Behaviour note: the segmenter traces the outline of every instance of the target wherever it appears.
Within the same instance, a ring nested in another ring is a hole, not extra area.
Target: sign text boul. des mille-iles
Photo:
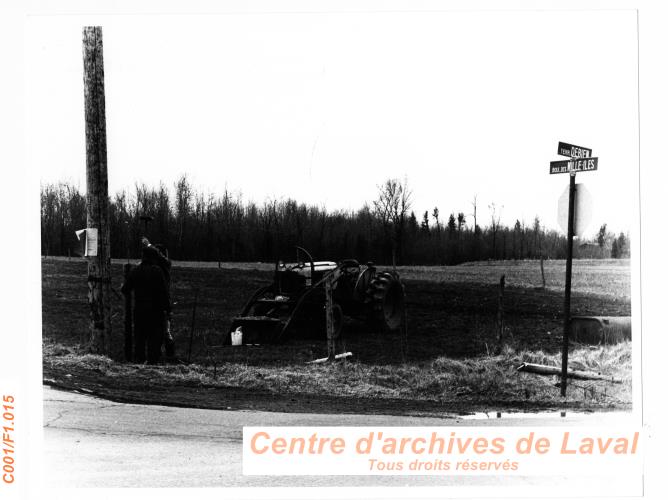
[[[597,170],[598,168],[598,158],[582,158],[584,159],[564,160],[550,162],[550,174],[554,174],[576,172],[583,172]]]

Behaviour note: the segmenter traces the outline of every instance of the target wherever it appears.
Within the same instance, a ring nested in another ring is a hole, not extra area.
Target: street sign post
[[[572,145],[567,143],[559,142],[558,147],[558,155],[568,156],[571,160],[555,161],[550,163],[550,174],[570,173],[570,180],[568,190],[567,244],[567,254],[564,301],[564,322],[562,352],[561,383],[561,395],[566,397],[567,381],[568,355],[570,325],[570,312],[572,273],[573,242],[575,219],[575,206],[576,190],[575,177],[578,172],[595,171],[598,167],[598,158],[591,158],[592,149]]]
[[[562,363],[561,386],[561,396],[566,397],[567,381],[568,354],[570,327],[570,310],[572,267],[573,241],[574,212],[575,190],[575,180],[576,172],[570,174],[569,193],[569,204],[567,232],[567,258],[565,284],[564,309],[564,324],[562,348]]]

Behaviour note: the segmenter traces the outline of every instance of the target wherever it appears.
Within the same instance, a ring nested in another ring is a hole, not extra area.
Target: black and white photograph
[[[641,11],[634,5],[566,7],[545,3],[508,8],[417,8],[370,5],[338,8],[322,2],[314,6],[248,4],[205,11],[74,10],[25,16],[23,44],[25,155],[28,237],[13,246],[10,267],[26,264],[31,290],[24,324],[31,388],[13,381],[2,388],[5,488],[22,474],[21,497],[84,498],[94,487],[109,497],[179,496],[193,487],[206,498],[424,498],[529,496],[636,497],[646,494],[643,465],[648,436],[644,392],[645,374],[644,337],[664,334],[645,328],[641,272],[652,272],[641,255],[647,233],[661,230],[646,223],[641,185]],[[21,416],[27,413],[41,437],[19,451]]]

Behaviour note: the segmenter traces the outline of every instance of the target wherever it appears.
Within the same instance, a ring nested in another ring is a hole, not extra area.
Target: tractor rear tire
[[[374,327],[383,332],[392,331],[399,329],[402,323],[404,315],[404,294],[403,287],[398,278],[393,274],[386,272],[380,272],[374,276],[367,291],[367,295],[370,320]]]

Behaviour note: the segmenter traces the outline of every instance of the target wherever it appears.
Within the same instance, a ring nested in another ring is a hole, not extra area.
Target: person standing
[[[134,292],[134,362],[154,364],[159,362],[164,335],[164,325],[165,311],[170,311],[169,299],[167,285],[162,271],[155,263],[157,250],[146,246],[142,250],[142,262],[132,270],[121,289],[122,293],[127,294]]]
[[[164,323],[163,332],[165,352],[165,357],[169,360],[175,360],[175,342],[171,332],[171,322],[172,318],[171,305],[171,295],[170,291],[171,277],[170,273],[172,264],[167,255],[166,246],[159,244],[152,245],[147,238],[143,236],[142,241],[142,245],[147,248],[154,250],[153,254],[153,263],[158,266],[161,270],[166,283],[167,289],[168,300],[170,307],[165,311],[163,323]]]

